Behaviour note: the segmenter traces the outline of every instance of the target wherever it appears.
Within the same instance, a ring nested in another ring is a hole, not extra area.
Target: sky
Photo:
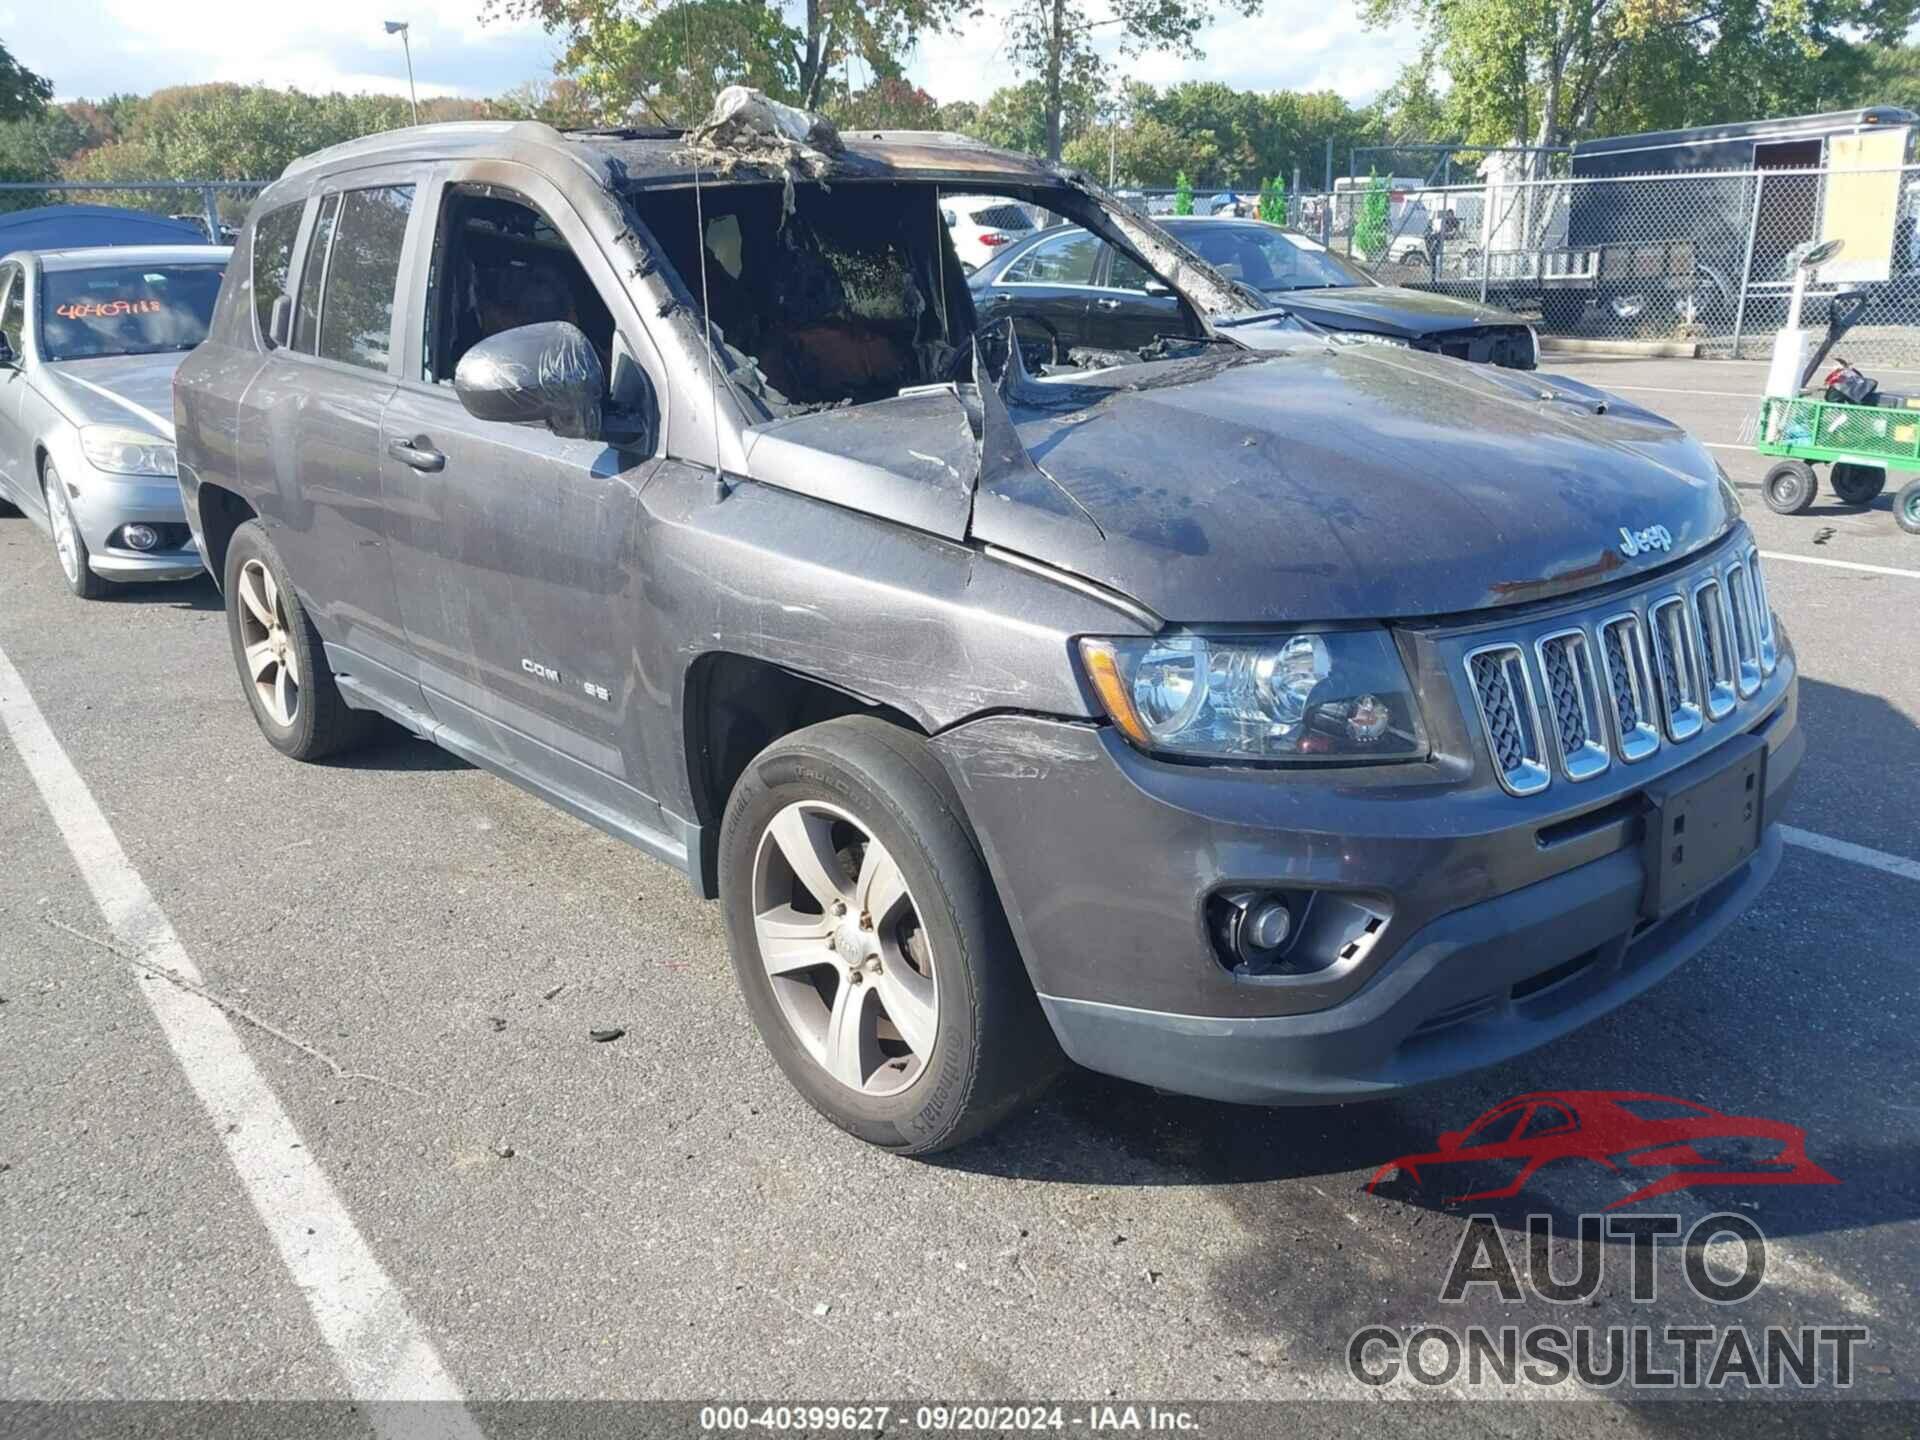
[[[551,74],[560,46],[535,24],[479,23],[480,0],[56,0],[52,5],[0,0],[0,40],[28,67],[53,81],[58,99],[145,92],[171,84],[224,81],[327,90],[407,93],[406,63],[400,40],[383,33],[384,20],[408,20],[419,95],[490,95]],[[1349,0],[1266,0],[1264,13],[1225,20],[1203,33],[1201,61],[1157,54],[1120,60],[1120,72],[1162,86],[1186,79],[1215,79],[1243,89],[1332,89],[1359,103],[1386,87],[1418,47],[1412,30],[1366,31]],[[965,30],[925,40],[909,75],[939,100],[981,100],[1010,79],[1001,20],[1011,0],[986,0],[984,18],[967,22]]]

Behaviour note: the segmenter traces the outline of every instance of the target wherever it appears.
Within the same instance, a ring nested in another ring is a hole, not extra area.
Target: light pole
[[[419,125],[417,97],[414,83],[413,68],[411,64],[409,22],[388,20],[384,22],[386,33],[390,35],[397,33],[401,35],[406,56],[413,124]]]

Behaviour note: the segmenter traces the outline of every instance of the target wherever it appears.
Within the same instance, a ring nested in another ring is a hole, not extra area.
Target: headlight
[[[1418,706],[1397,651],[1384,630],[1310,632],[1224,639],[1181,633],[1147,639],[1081,639],[1079,650],[1090,681],[1109,717],[1136,747],[1152,752],[1227,760],[1349,763],[1424,758],[1428,752]]]
[[[114,474],[174,477],[176,473],[175,445],[141,431],[125,427],[107,426],[83,426],[79,432],[83,454],[96,469]]]

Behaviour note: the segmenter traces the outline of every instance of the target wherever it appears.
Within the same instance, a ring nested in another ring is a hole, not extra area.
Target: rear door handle
[[[392,457],[417,470],[425,472],[438,472],[444,469],[446,462],[445,454],[433,448],[427,436],[419,436],[411,440],[395,438],[388,441],[388,452]]]
[[[1094,302],[1097,307],[1108,310],[1115,310],[1121,307],[1122,301],[1112,298],[1099,298]]]

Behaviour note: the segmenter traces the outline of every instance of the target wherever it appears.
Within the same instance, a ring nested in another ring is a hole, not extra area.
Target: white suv
[[[1003,247],[1023,238],[1036,227],[1027,209],[1006,197],[975,195],[948,195],[942,197],[942,217],[949,229],[957,256],[969,273],[983,265]]]

